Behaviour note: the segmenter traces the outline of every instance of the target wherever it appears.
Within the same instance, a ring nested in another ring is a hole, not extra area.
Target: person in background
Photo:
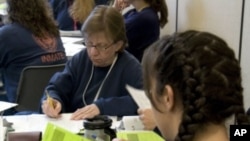
[[[6,0],[8,7],[8,23],[0,28],[0,68],[2,72],[2,76],[4,81],[5,90],[7,91],[7,98],[9,102],[16,102],[16,94],[20,75],[23,69],[28,66],[41,65],[46,65],[61,64],[66,63],[67,59],[65,52],[59,33],[58,29],[53,19],[49,5],[46,0]]]
[[[51,96],[49,97],[44,95],[41,106],[43,113],[51,117],[58,117],[62,113],[73,113],[71,118],[74,120],[79,120],[87,118],[91,118],[97,115],[111,115],[115,116],[132,115],[136,115],[138,107],[126,89],[126,84],[139,89],[142,89],[142,71],[140,62],[131,54],[124,50],[127,44],[126,32],[123,17],[115,8],[108,6],[100,5],[95,7],[83,25],[81,30],[86,48],[81,51],[72,57],[72,59],[68,61],[63,72],[57,73],[52,77],[45,91]]]
[[[167,6],[165,0],[115,0],[113,5],[117,8],[117,9],[122,10],[126,7],[131,4],[134,8],[125,13],[124,16],[126,28],[126,32],[129,46],[126,49],[132,54],[140,61],[141,61],[144,50],[150,45],[158,39],[159,39],[160,33],[160,28],[162,28],[167,24],[168,20],[168,11]]]
[[[49,2],[53,10],[54,19],[57,21],[59,29],[67,31],[80,30],[83,22],[84,22],[91,11],[94,7],[95,5],[108,4],[108,0],[49,0]]]
[[[0,15],[0,26],[1,28],[4,24],[4,17],[1,13]]]
[[[213,34],[207,32],[193,31],[188,31],[180,33],[174,34],[170,36],[165,36],[151,46],[145,51],[142,62],[143,68],[143,76],[145,91],[151,102],[155,121],[165,140],[196,141],[229,141],[229,124],[235,124],[239,125],[250,124],[243,105],[243,93],[240,63],[236,58],[233,51],[224,40]]]

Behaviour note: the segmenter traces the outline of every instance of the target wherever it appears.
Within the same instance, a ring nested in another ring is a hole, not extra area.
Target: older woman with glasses
[[[127,84],[137,88],[142,88],[142,72],[140,63],[130,54],[123,49],[126,47],[127,41],[124,23],[122,15],[114,8],[106,6],[97,6],[91,13],[85,22],[81,29],[84,40],[83,44],[87,47],[81,51],[70,60],[68,62],[63,72],[55,74],[51,79],[46,89],[51,98],[49,98],[45,95],[42,100],[42,111],[50,117],[58,117],[60,113],[67,112],[72,112],[72,120],[78,120],[93,117],[97,115],[113,115],[118,116],[129,115],[133,115],[137,114],[137,106],[129,94],[125,87]]]

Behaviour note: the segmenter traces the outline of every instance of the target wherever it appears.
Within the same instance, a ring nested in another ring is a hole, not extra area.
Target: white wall
[[[176,14],[177,14],[176,11],[176,4],[177,4],[176,0],[166,0],[166,2],[168,9],[168,23],[164,26],[165,27],[161,29],[161,36],[168,34],[171,34],[175,32],[176,26],[176,17],[177,19]]]
[[[223,38],[235,51],[236,55],[238,55],[239,46],[240,26],[241,22],[242,0],[179,0],[178,11],[179,11],[178,20],[178,31],[183,31],[189,29],[193,29],[212,32],[213,33]]]
[[[244,100],[245,108],[250,107],[250,63],[247,63],[247,55],[250,54],[250,15],[250,0],[166,0],[168,6],[169,12],[169,22],[167,26],[162,30],[161,34],[170,34],[174,32],[176,27],[178,31],[184,31],[190,29],[206,31],[213,33],[219,36],[224,39],[235,52],[236,57],[241,60],[242,72],[243,83],[244,91]],[[243,2],[245,2],[244,20],[243,33],[242,39],[240,38],[242,34],[241,30],[242,20],[242,8]],[[175,21],[177,17],[177,22]]]
[[[249,0],[245,0],[245,6],[244,17],[243,34],[241,57],[241,63],[243,76],[243,80],[244,92],[245,99],[244,104],[245,102],[245,107],[248,108],[250,107],[250,68],[249,57],[248,59],[250,52],[250,15],[250,2]]]

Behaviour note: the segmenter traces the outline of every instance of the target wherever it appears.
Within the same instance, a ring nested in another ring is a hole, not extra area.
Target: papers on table
[[[41,132],[45,131],[45,130],[47,123],[51,123],[74,133],[77,133],[81,130],[79,129],[83,129],[83,120],[72,120],[70,119],[71,115],[71,113],[64,113],[66,114],[61,114],[61,117],[56,119],[54,118],[49,118],[48,116],[41,114],[23,115],[7,116],[3,117],[6,118],[8,121],[13,123],[12,127],[15,129],[15,132],[36,131],[41,131]],[[112,127],[114,127],[116,123],[117,119],[116,117],[109,117],[111,118],[113,122]]]
[[[69,57],[74,55],[80,51],[84,48],[86,47],[81,43],[83,42],[83,38],[81,37],[82,38],[70,37],[61,37],[66,53],[67,57],[68,55]]]
[[[60,30],[60,36],[65,37],[81,37],[82,39],[82,34],[80,30],[68,31]]]
[[[13,123],[12,127],[15,129],[15,132],[22,132],[37,131],[41,131],[41,132],[45,131],[46,126],[49,122],[54,124],[62,128],[64,128],[74,133],[78,133],[80,129],[84,128],[83,127],[83,121],[81,120],[70,120],[71,114],[62,114],[60,118],[54,119],[56,118],[50,118],[45,115],[41,114],[33,114],[31,115],[23,115],[7,116],[3,117],[6,118],[8,121]]]
[[[7,15],[7,4],[1,0],[0,1],[0,14],[3,15]]]
[[[137,104],[139,108],[145,109],[147,108],[151,108],[151,106],[150,102],[145,93],[144,90],[137,89],[130,86],[131,85],[126,85],[126,87],[128,91],[134,100]]]
[[[122,121],[122,125],[124,129],[122,129],[128,131],[139,130],[144,130],[144,126],[142,122],[139,117],[140,116],[123,116]]]
[[[6,127],[2,127],[1,125],[0,130],[0,141],[5,141],[6,129],[7,131]]]
[[[3,101],[0,101],[0,112],[4,112],[3,111],[11,108],[17,106],[17,104],[16,103],[12,103]]]
[[[5,138],[3,137],[5,137],[6,129],[7,128],[3,127],[3,120],[1,116],[0,119],[0,141],[4,141]]]

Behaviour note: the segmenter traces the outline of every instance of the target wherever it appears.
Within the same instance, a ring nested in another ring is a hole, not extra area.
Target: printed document
[[[128,91],[138,106],[140,108],[144,109],[151,108],[151,105],[149,100],[144,91],[144,90],[137,89],[129,85],[126,85],[126,87]]]

